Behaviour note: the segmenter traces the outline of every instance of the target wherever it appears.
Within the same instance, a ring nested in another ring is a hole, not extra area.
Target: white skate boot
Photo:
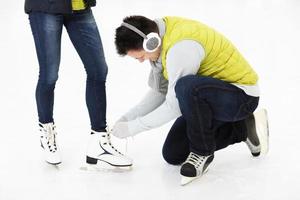
[[[132,160],[118,151],[115,147],[113,147],[111,143],[110,134],[107,132],[97,132],[92,130],[93,135],[91,133],[86,156],[86,162],[90,168],[91,167],[96,166],[98,162],[98,164],[108,164],[111,166],[121,168],[127,167],[127,168],[132,166]]]
[[[214,155],[206,156],[201,156],[192,152],[191,151],[188,157],[184,163],[182,164],[180,172],[181,176],[181,185],[185,185],[189,183],[197,178],[202,176],[203,174],[207,172],[208,168],[208,167],[213,160],[214,159]]]
[[[250,116],[246,121],[246,123],[248,134],[247,138],[245,142],[247,145],[251,153],[254,157],[256,157],[262,154],[266,154],[268,152],[269,146],[269,130],[268,125],[267,110],[263,109],[259,111]]]
[[[50,122],[52,123],[47,123],[45,124],[39,123],[40,139],[41,146],[43,149],[45,160],[48,163],[53,165],[57,165],[61,163],[60,152],[59,154],[58,148],[56,142],[56,137],[57,133],[56,132],[54,123]]]

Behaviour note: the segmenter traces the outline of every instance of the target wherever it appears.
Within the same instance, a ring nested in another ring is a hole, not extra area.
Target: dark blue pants
[[[100,35],[94,18],[91,10],[87,10],[87,11],[65,15],[59,14],[50,14],[39,12],[31,12],[29,15],[30,24],[34,38],[39,65],[39,77],[36,90],[36,98],[39,120],[42,123],[53,122],[54,91],[56,82],[58,78],[58,74],[60,62],[61,50],[61,38],[63,25],[65,27],[71,40],[83,63],[87,75],[86,86],[86,103],[88,108],[92,130],[100,131],[106,128],[106,92],[105,85],[107,73],[108,70],[103,51]]]
[[[247,140],[247,132],[245,123],[245,119],[253,113],[258,104],[259,98],[247,95],[243,90],[233,85],[220,80],[209,77],[190,75],[182,78],[177,82],[175,89],[176,94],[182,114],[174,123],[167,137],[163,147],[163,156],[166,161],[171,164],[179,164],[184,162],[190,152],[205,156],[213,154],[217,150],[222,149],[232,144]]]

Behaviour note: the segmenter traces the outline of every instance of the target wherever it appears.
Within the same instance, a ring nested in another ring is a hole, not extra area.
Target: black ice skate
[[[256,157],[262,154],[266,154],[268,152],[269,146],[269,135],[268,122],[267,113],[265,109],[263,109],[255,113],[248,118],[246,119],[246,123],[248,135],[246,140],[245,142],[247,145],[251,153],[254,157]]]
[[[185,185],[187,184],[206,173],[208,169],[208,167],[213,160],[214,159],[214,155],[206,156],[201,156],[191,152],[185,162],[182,164],[180,173],[181,175],[181,185]]]

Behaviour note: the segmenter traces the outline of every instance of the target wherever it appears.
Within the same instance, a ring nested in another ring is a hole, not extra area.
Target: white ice
[[[34,96],[38,73],[38,65],[32,36],[27,15],[23,11],[23,0],[1,0],[0,17],[0,171],[0,200],[46,200],[55,199],[59,200],[112,199],[168,199],[172,200],[187,199],[203,199],[258,200],[266,199],[275,200],[284,199],[295,200],[300,199],[299,189],[300,185],[300,128],[299,105],[300,69],[299,55],[300,38],[300,1],[296,0],[149,0],[98,0],[98,6],[93,9],[101,34],[109,70],[107,85],[107,94],[108,104],[107,117],[110,125],[141,98],[147,89],[148,63],[141,64],[130,58],[122,58],[117,55],[114,45],[114,30],[125,16],[136,14],[154,18],[170,15],[176,15],[200,20],[225,34],[240,50],[259,74],[262,93],[260,106],[268,109],[270,124],[270,153],[265,157],[256,159],[251,157],[245,144],[238,144],[216,153],[214,161],[208,173],[203,177],[184,187],[180,186],[179,167],[166,164],[161,155],[161,148],[171,124],[143,133],[128,141],[127,154],[134,158],[134,166],[132,171],[123,173],[109,172],[87,172],[79,170],[85,159],[84,155],[89,131],[88,113],[85,104],[85,71],[65,31],[62,40],[62,56],[59,81],[57,83],[55,105],[55,120],[58,128],[59,140],[63,156],[63,163],[58,170],[45,164],[40,153],[36,108]],[[114,143],[124,152],[126,141],[114,139]]]

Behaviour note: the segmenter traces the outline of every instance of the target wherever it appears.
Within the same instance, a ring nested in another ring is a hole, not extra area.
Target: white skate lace
[[[205,156],[200,156],[192,152],[191,152],[188,157],[186,161],[187,162],[195,166],[196,169],[200,168],[199,167],[205,159]]]
[[[57,151],[56,141],[56,137],[57,133],[56,134],[55,127],[56,129],[55,125],[48,125],[50,126],[40,127],[40,131],[45,133],[40,137],[46,136],[45,137],[46,141],[50,151],[53,152]]]

